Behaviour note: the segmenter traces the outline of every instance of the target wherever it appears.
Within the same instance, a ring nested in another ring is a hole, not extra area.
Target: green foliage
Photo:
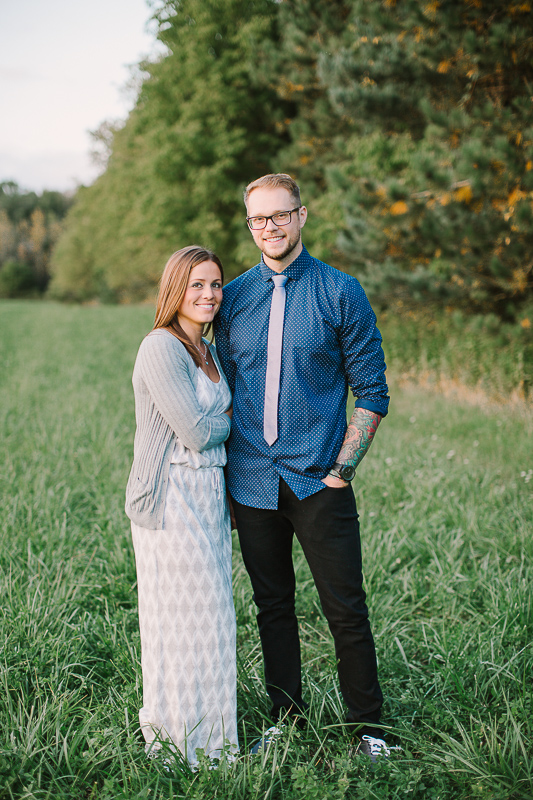
[[[24,297],[36,290],[35,274],[31,266],[27,263],[11,260],[4,262],[0,268],[0,297],[9,298]]]
[[[170,254],[186,244],[198,243],[215,248],[231,277],[258,259],[246,228],[242,191],[251,176],[268,171],[271,156],[279,146],[276,128],[275,94],[271,88],[257,85],[254,53],[258,41],[276,38],[275,20],[276,4],[266,0],[226,0],[222,3],[214,0],[168,0],[158,8],[159,38],[168,52],[156,62],[142,65],[145,75],[137,102],[124,127],[115,131],[107,170],[94,185],[80,192],[68,221],[68,228],[54,255],[52,296],[83,300],[94,296],[127,300],[143,298],[152,291]]]
[[[29,221],[36,209],[40,209],[45,215],[60,219],[64,217],[72,203],[71,199],[61,192],[45,190],[39,195],[32,191],[22,191],[15,181],[2,181],[0,185],[0,209],[4,210],[12,223],[18,224],[24,220]]]
[[[61,222],[71,203],[70,199],[59,192],[44,191],[41,195],[31,192],[21,191],[14,181],[5,181],[0,184],[0,297],[38,296],[45,291],[50,277],[48,267],[51,251],[61,232]]]
[[[346,223],[340,244],[352,263],[367,271],[374,296],[397,297],[417,303],[433,299],[480,312],[492,312],[511,320],[531,296],[533,285],[532,239],[533,163],[533,111],[530,100],[533,73],[533,20],[530,3],[473,2],[420,4],[415,1],[370,3],[354,0],[350,19],[334,53],[322,53],[318,71],[339,116],[350,118],[356,131],[353,148],[371,132],[378,142],[387,136],[389,149],[405,151],[405,136],[411,144],[409,158],[391,172],[386,164],[340,164],[330,174],[332,186],[343,189]]]
[[[0,302],[0,424],[4,446],[0,471],[0,665],[0,799],[5,800],[132,800],[143,799],[299,800],[303,798],[381,800],[473,800],[531,800],[533,721],[531,675],[533,668],[532,542],[530,531],[532,508],[531,420],[499,407],[484,410],[413,389],[400,390],[393,384],[391,409],[354,483],[361,520],[366,583],[385,697],[385,721],[390,725],[389,740],[401,742],[403,752],[372,771],[343,727],[344,707],[339,695],[332,641],[301,548],[295,546],[305,691],[311,703],[310,724],[303,732],[289,728],[269,752],[252,759],[245,753],[268,723],[254,605],[249,582],[235,541],[234,588],[239,640],[238,711],[242,755],[235,765],[209,769],[207,762],[195,775],[176,763],[171,773],[145,757],[137,717],[142,698],[134,555],[122,501],[133,450],[134,417],[131,371],[138,345],[152,324],[153,310],[147,307],[84,307],[14,301]],[[407,341],[409,328],[405,324],[396,337]]]
[[[530,399],[533,386],[533,307],[529,311],[529,316],[524,313],[518,323],[505,323],[495,315],[469,315],[457,310],[451,314],[441,311],[408,311],[402,305],[380,313],[378,322],[383,338],[387,367],[396,377],[410,380],[443,390],[455,391],[465,394],[477,392],[479,400],[505,402],[511,398],[520,402]]]
[[[142,64],[139,97],[124,127],[105,122],[93,136],[109,157],[106,170],[94,185],[80,192],[54,256],[52,296],[67,299],[135,300],[151,295],[168,255],[179,247],[196,241],[212,247],[221,255],[230,278],[257,261],[257,253],[243,224],[241,189],[250,180],[269,171],[289,171],[299,182],[311,213],[304,237],[313,254],[362,278],[373,300],[383,308],[427,304],[516,320],[531,301],[533,282],[533,109],[530,99],[533,80],[533,16],[530,3],[497,0],[419,3],[415,0],[284,0],[222,0],[161,0],[154,13],[166,52],[156,63]]]
[[[285,118],[280,122],[279,132],[289,137],[289,145],[281,146],[271,164],[270,171],[290,172],[300,184],[303,201],[311,210],[311,217],[305,231],[305,240],[308,248],[317,257],[348,270],[351,264],[335,245],[338,231],[343,222],[341,205],[334,193],[328,192],[327,171],[331,164],[335,164],[344,159],[346,141],[353,128],[351,120],[334,113],[325,86],[318,73],[317,66],[322,53],[335,51],[350,14],[351,2],[344,0],[300,0],[296,3],[290,0],[279,4],[278,11],[279,42],[264,41],[259,48],[260,73],[265,84],[276,86],[279,101],[285,103]]]

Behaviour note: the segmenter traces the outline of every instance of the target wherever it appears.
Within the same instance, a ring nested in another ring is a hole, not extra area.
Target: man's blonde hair
[[[268,174],[261,177],[248,184],[244,191],[244,203],[247,206],[249,196],[253,190],[261,188],[283,188],[288,190],[296,205],[301,206],[300,191],[298,185],[290,175],[283,173],[277,173],[273,174]]]

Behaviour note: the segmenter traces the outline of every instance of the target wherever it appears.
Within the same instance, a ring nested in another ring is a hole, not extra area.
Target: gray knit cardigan
[[[198,369],[183,344],[167,330],[157,329],[145,337],[139,349],[132,377],[135,399],[136,431],[134,443],[134,460],[127,485],[125,510],[129,518],[139,526],[150,529],[162,529],[170,463],[176,436],[189,449],[201,452],[225,441],[229,436],[231,425],[229,417],[224,413],[217,416],[205,416],[198,404],[196,393]],[[210,351],[221,375],[222,371],[214,346],[210,344]]]

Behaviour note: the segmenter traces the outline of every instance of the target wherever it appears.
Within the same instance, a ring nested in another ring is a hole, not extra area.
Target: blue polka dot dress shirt
[[[287,276],[278,416],[278,439],[269,447],[263,436],[263,420],[269,316],[273,290],[272,271],[263,261],[225,286],[221,309],[214,322],[217,350],[233,394],[232,430],[228,443],[227,484],[231,494],[238,502],[256,508],[277,509],[280,475],[301,500],[325,487],[322,480],[336,460],[345,436],[348,386],[356,398],[355,406],[386,416],[389,402],[385,377],[385,362],[375,315],[361,286],[356,279],[314,258],[303,248],[302,253],[283,271]]]

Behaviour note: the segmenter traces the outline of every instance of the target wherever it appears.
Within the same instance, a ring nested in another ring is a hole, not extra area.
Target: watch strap
[[[348,482],[354,477],[355,473],[355,468],[348,464],[344,464],[340,462],[335,462],[332,467],[329,471],[329,474],[333,476],[346,482]],[[352,472],[352,474],[348,477],[344,477],[343,471]]]

